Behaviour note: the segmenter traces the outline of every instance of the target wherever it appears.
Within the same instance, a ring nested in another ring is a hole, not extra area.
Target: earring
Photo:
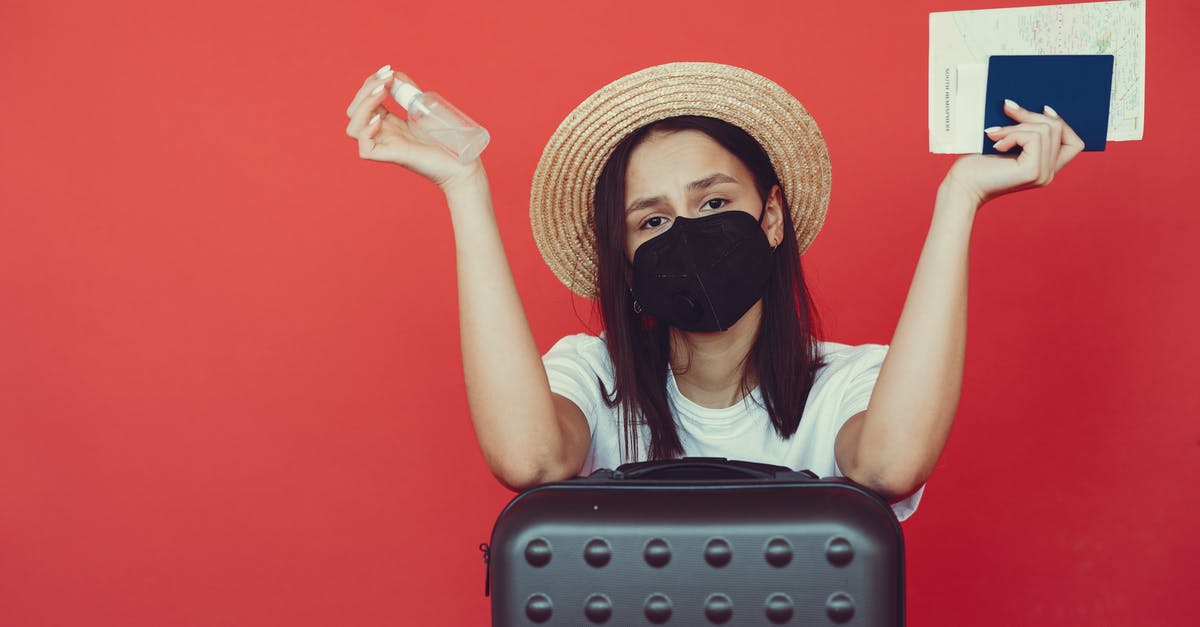
[[[639,302],[635,299],[632,304],[632,308],[635,314],[640,315],[644,311]]]

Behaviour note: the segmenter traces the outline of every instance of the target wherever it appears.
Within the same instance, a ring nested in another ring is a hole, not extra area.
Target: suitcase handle
[[[683,481],[712,480],[760,479],[793,478],[797,473],[786,467],[769,464],[712,457],[685,457],[677,460],[660,460],[622,464],[612,473],[611,478],[618,480],[679,480]],[[808,471],[801,471],[806,477],[816,479],[815,475]]]

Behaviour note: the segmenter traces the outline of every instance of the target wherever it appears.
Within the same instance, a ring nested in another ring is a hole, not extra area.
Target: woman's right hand
[[[454,232],[462,356],[468,404],[481,451],[490,469],[504,484],[515,489],[572,476],[578,472],[587,453],[590,434],[586,418],[571,401],[552,395],[543,363],[513,279],[496,221],[486,176],[479,160],[463,165],[443,148],[416,140],[404,119],[387,111],[383,104],[394,81],[412,82],[406,75],[395,73],[387,66],[367,79],[346,111],[350,119],[346,134],[358,140],[361,158],[399,164],[433,181],[444,191]]]
[[[445,190],[456,181],[465,179],[480,168],[479,159],[464,165],[439,146],[418,140],[411,131],[406,120],[388,110],[385,106],[393,82],[398,81],[416,85],[409,77],[402,73],[392,71],[389,64],[368,77],[347,108],[349,123],[346,130],[347,134],[358,141],[360,158],[398,164],[430,180]]]

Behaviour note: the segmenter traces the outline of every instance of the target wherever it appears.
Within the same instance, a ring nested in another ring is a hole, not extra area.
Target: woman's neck
[[[671,367],[680,393],[686,398],[704,407],[715,408],[729,407],[741,400],[756,383],[752,378],[743,385],[746,368],[753,366],[749,356],[758,333],[762,305],[760,300],[730,328],[724,332],[696,333],[670,329]]]

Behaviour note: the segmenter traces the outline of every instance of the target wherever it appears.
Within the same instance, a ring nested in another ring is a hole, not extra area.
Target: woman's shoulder
[[[611,361],[603,334],[599,336],[583,333],[566,336],[558,340],[543,356],[543,361],[548,364],[555,363],[574,363],[588,368],[599,373],[607,373],[612,370]]]
[[[823,370],[838,370],[848,368],[870,367],[881,364],[889,348],[887,345],[869,343],[853,345],[829,341],[818,342],[818,350],[824,363]]]
[[[582,388],[593,389],[598,380],[606,386],[612,386],[613,369],[607,348],[603,337],[586,334],[574,334],[561,338],[541,357],[551,382],[552,389],[564,379],[569,379]]]
[[[585,333],[579,333],[565,336],[558,340],[545,355],[558,354],[602,354],[607,355],[607,348],[602,334],[598,336]]]

